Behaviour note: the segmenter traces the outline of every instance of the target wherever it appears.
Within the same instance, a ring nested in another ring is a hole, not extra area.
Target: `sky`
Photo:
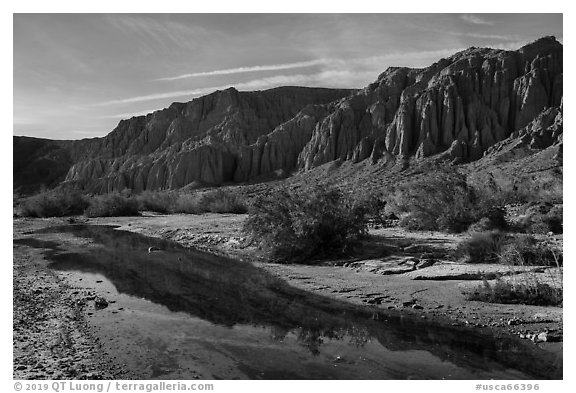
[[[515,49],[544,35],[554,35],[562,42],[563,19],[561,14],[13,14],[13,134],[56,139],[77,139],[106,135],[123,119],[165,108],[173,102],[185,102],[199,96],[230,87],[243,91],[259,90],[288,85],[327,87],[364,88],[389,66],[423,67],[470,46]]]

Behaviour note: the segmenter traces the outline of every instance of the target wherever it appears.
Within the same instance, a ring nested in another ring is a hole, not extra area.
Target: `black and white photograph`
[[[564,366],[563,261],[563,13],[492,13],[332,13],[328,6],[323,13],[188,13],[112,13],[13,12],[12,260],[12,379],[24,390],[34,381],[67,381],[60,391],[99,389],[96,381],[163,381],[157,390],[215,390],[218,380],[473,380],[467,390],[500,390],[485,384],[514,380],[520,390],[552,391],[538,387],[539,381],[569,378]]]

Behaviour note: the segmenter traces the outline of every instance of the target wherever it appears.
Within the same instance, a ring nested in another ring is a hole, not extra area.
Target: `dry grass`
[[[484,279],[483,285],[479,286],[472,292],[466,294],[468,300],[475,300],[494,303],[551,306],[563,306],[563,279],[562,252],[548,245],[541,247],[548,253],[544,255],[540,254],[535,259],[533,251],[529,253],[521,252],[517,247],[525,241],[517,241],[510,244],[514,250],[513,252],[507,251],[500,255],[500,260],[511,265],[525,267],[524,271],[520,273],[514,271],[507,277],[497,279],[493,284]],[[553,266],[542,273],[535,271],[532,267],[535,263],[539,265],[546,264]],[[530,240],[530,246],[531,251],[533,244]]]
[[[473,300],[494,303],[509,304],[519,304],[549,306],[561,306],[563,302],[563,291],[562,287],[558,287],[542,282],[537,278],[532,278],[522,282],[512,282],[499,279],[492,284],[486,281],[472,292],[467,294],[467,300]]]
[[[455,253],[458,258],[462,259],[467,263],[499,263],[507,265],[524,266],[554,266],[563,264],[562,248],[548,239],[539,239],[531,235],[523,234],[512,234],[499,231],[483,231],[481,232],[472,232],[470,238],[462,240],[458,245]]]

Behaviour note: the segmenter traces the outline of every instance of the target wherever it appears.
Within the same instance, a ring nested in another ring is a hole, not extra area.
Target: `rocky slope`
[[[494,50],[483,48],[471,48],[440,61],[425,69],[390,68],[380,76],[376,82],[347,100],[343,100],[334,111],[319,124],[310,141],[299,156],[299,166],[307,169],[339,158],[358,161],[371,157],[373,161],[390,155],[404,157],[414,155],[421,158],[446,151],[457,161],[478,159],[491,146],[525,126],[548,107],[558,107],[562,99],[562,45],[551,37],[546,37],[515,51]]]
[[[63,181],[73,163],[70,153],[70,149],[73,142],[69,141],[56,141],[45,139],[26,137],[13,137],[13,187],[15,192],[20,192],[25,194],[37,191],[43,187],[49,188]]]
[[[176,103],[161,111],[123,121],[107,137],[73,142],[67,152],[74,165],[68,170],[66,181],[82,185],[92,191],[101,192],[131,188],[135,190],[179,188],[194,182],[216,184],[262,180],[287,176],[297,171],[306,171],[332,161],[402,163],[437,155],[455,163],[474,161],[497,150],[500,141],[521,140],[531,150],[561,144],[563,127],[556,127],[554,131],[545,131],[562,119],[563,46],[552,37],[545,37],[514,51],[479,48],[470,48],[423,69],[389,68],[367,87],[358,91],[286,87],[259,92],[219,91],[186,103]]]
[[[552,107],[544,110],[523,128],[513,133],[506,139],[490,147],[482,158],[469,164],[467,169],[470,182],[501,190],[512,192],[516,195],[523,195],[539,196],[543,199],[562,199],[563,192],[563,104],[559,107]]]
[[[166,109],[120,122],[116,129],[106,137],[79,144],[75,148],[84,157],[90,157],[74,164],[65,180],[85,183],[92,191],[101,192],[130,188],[135,190],[179,188],[195,181],[211,184],[219,184],[233,180],[237,166],[237,157],[241,155],[243,147],[253,144],[276,127],[294,117],[300,110],[309,106],[324,104],[349,94],[351,90],[319,89],[292,87],[285,87],[259,92],[239,92],[232,88],[205,96],[186,103],[175,103]]]

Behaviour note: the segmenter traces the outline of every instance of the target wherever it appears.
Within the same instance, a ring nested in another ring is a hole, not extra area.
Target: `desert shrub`
[[[177,212],[193,214],[199,214],[207,212],[220,213],[233,213],[240,214],[248,212],[247,206],[243,199],[238,195],[229,190],[218,189],[213,191],[209,191],[202,194],[196,193],[189,194],[187,193],[182,193],[175,199],[173,211]]]
[[[175,199],[174,195],[168,192],[163,192],[159,191],[155,192],[151,191],[145,191],[135,196],[138,205],[138,209],[141,211],[145,210],[152,211],[165,214],[170,213],[173,209],[175,203]]]
[[[478,223],[482,221],[487,230],[503,230],[508,229],[508,225],[506,217],[506,211],[505,207],[509,202],[507,195],[504,195],[497,192],[491,193],[482,190],[474,189],[473,192],[474,196],[472,201],[474,212],[472,216],[474,223]]]
[[[355,196],[353,202],[358,209],[363,209],[366,218],[369,224],[380,226],[389,226],[388,222],[391,220],[398,220],[398,217],[393,213],[386,213],[386,207],[387,203],[384,197],[378,193],[368,192],[369,193],[364,193]]]
[[[395,188],[388,197],[391,207],[400,217],[399,225],[411,230],[439,230],[451,232],[462,232],[469,228],[471,224],[482,221],[481,225],[485,229],[506,229],[504,202],[503,196],[471,187],[467,184],[465,176],[455,171],[444,171],[434,174],[430,173],[425,176],[408,181]]]
[[[563,232],[563,209],[562,205],[554,205],[550,203],[538,202],[540,203],[531,203],[524,206],[523,211],[519,216],[514,219],[514,229],[522,232],[534,234],[561,233]]]
[[[549,266],[558,267],[563,264],[563,254],[562,249],[548,241],[541,241],[530,235],[517,235],[510,236],[506,243],[502,248],[499,258],[501,263],[520,266]]]
[[[482,217],[480,220],[470,225],[468,229],[469,232],[484,232],[489,231],[495,229],[495,226],[493,222],[487,217]]]
[[[204,211],[200,208],[199,200],[199,196],[197,194],[181,193],[177,195],[174,204],[173,211],[177,213],[200,214]]]
[[[494,263],[499,261],[499,257],[506,240],[506,234],[497,230],[492,231],[480,232],[472,233],[471,237],[460,242],[457,247],[456,252],[456,256],[465,258],[466,262],[471,263]]]
[[[238,195],[229,190],[216,189],[216,190],[207,192],[202,195],[199,201],[200,206],[205,212],[222,213],[234,213],[239,214],[246,213],[248,210],[246,205],[242,198]]]
[[[398,187],[389,198],[390,203],[394,206],[400,217],[399,225],[412,230],[439,230],[460,231],[466,228],[471,222],[472,206],[470,202],[472,198],[463,176],[453,173],[440,173],[406,182]]]
[[[86,216],[91,217],[103,217],[126,216],[133,216],[138,215],[138,203],[135,198],[118,193],[111,193],[92,197],[88,207],[85,212]]]
[[[28,217],[58,217],[82,214],[89,204],[87,198],[78,192],[70,190],[65,191],[61,190],[54,190],[50,191],[45,191],[31,197],[25,199],[20,202],[17,208],[18,215]]]
[[[257,197],[249,211],[249,216],[244,225],[244,231],[252,242],[260,245],[271,259],[281,261],[301,262],[306,260],[344,254],[349,251],[360,238],[367,233],[367,226],[370,215],[374,210],[369,202],[356,200],[336,189],[317,186],[308,190],[294,191],[284,188],[269,194]]]
[[[480,286],[473,291],[467,294],[467,299],[494,303],[538,305],[544,306],[553,305],[561,305],[563,301],[563,289],[549,285],[538,280],[529,280],[517,283],[498,279],[491,285],[486,279],[481,287]]]
[[[518,266],[549,266],[558,267],[563,265],[563,253],[560,247],[546,240],[539,240],[530,235],[518,234],[513,235],[504,233],[496,230],[472,233],[471,237],[460,242],[455,253],[457,257],[462,258],[468,263],[499,263]]]
[[[563,233],[563,205],[559,204],[552,207],[549,212],[545,215],[544,222],[548,225],[548,229],[552,232],[556,234]]]

